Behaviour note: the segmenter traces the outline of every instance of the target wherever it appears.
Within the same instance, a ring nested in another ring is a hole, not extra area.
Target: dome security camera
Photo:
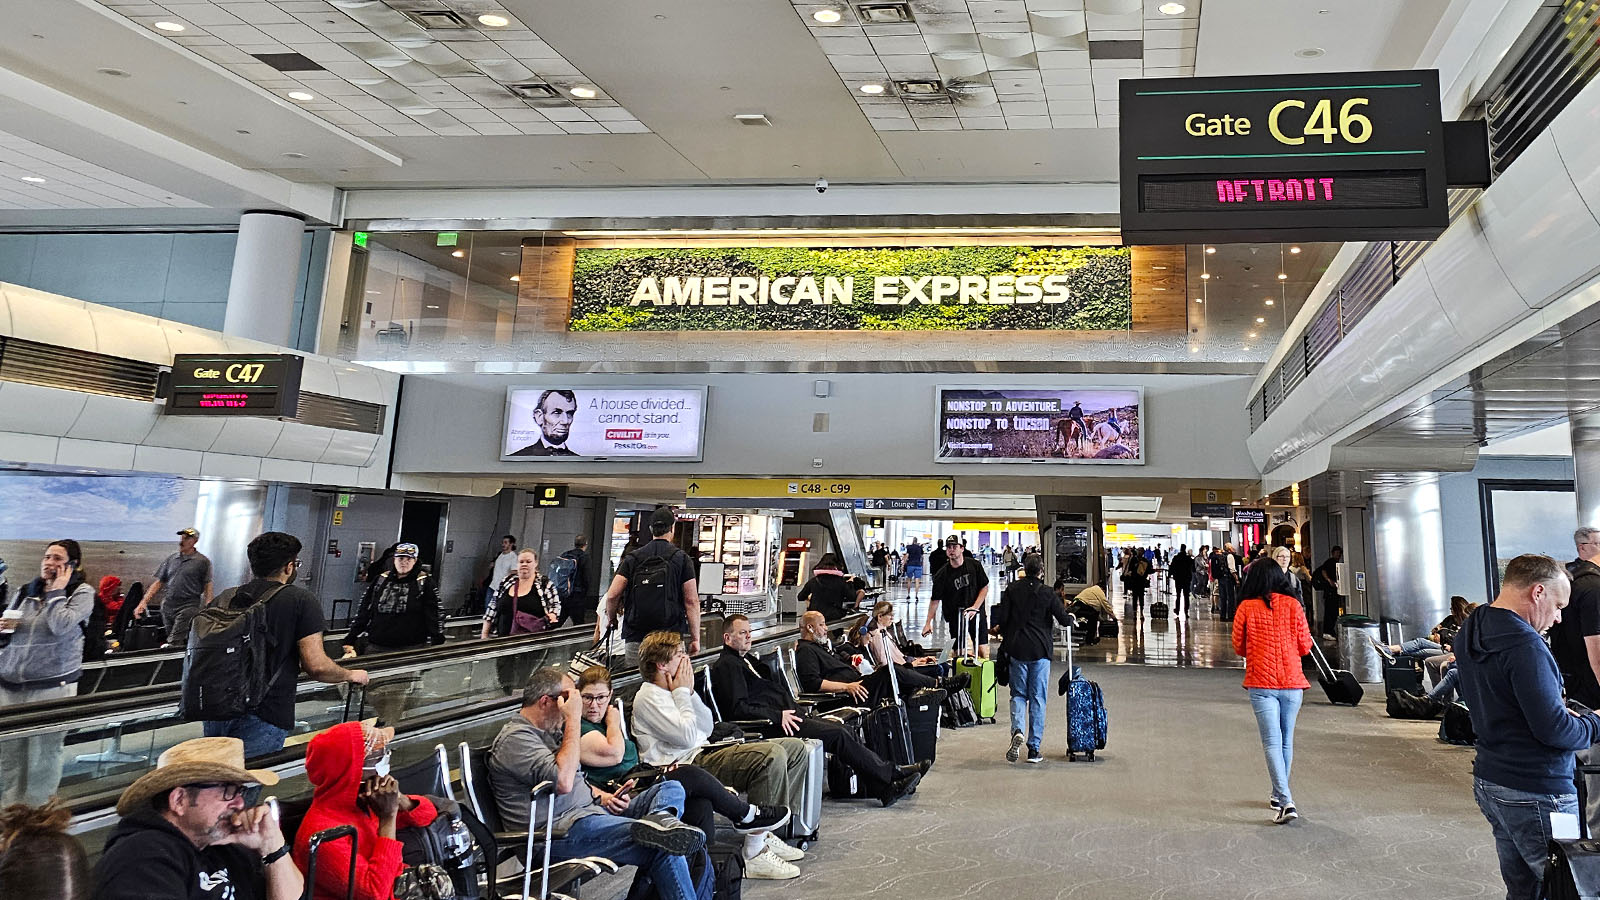
[[[814,187],[817,193],[822,194],[826,192],[829,186],[829,184],[826,178],[819,177],[815,182]]]

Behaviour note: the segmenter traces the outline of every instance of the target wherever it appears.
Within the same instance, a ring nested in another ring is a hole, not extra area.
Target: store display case
[[[702,563],[720,563],[723,568],[723,576],[717,585],[702,581],[700,586],[701,594],[719,594],[728,611],[764,611],[772,590],[773,543],[777,540],[774,532],[781,527],[781,520],[771,515],[739,513],[701,513],[695,518],[694,546]],[[728,602],[740,599],[747,601],[744,605]]]

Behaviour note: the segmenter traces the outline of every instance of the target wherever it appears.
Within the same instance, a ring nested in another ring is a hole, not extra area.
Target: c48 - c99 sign
[[[1435,239],[1448,224],[1444,144],[1436,70],[1415,71],[1121,81],[1121,212],[1125,244],[1299,240]]]

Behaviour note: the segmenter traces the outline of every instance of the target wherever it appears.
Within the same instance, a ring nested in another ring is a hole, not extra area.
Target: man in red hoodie
[[[394,881],[404,867],[401,844],[396,838],[397,829],[430,825],[438,813],[427,797],[402,794],[395,779],[388,775],[388,749],[395,730],[352,722],[335,726],[314,737],[308,745],[305,761],[306,774],[314,789],[312,803],[296,835],[294,861],[303,872],[309,865],[309,838],[319,831],[344,824],[352,824],[358,831],[354,900],[391,900]],[[319,846],[313,900],[345,900],[351,849],[349,841],[334,841]]]

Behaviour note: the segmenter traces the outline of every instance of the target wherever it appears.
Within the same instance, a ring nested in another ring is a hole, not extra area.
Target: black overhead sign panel
[[[1436,238],[1448,224],[1444,141],[1437,70],[1246,77],[1131,79],[1120,82],[1121,222],[1125,244],[1197,242],[1403,240]]]
[[[292,417],[298,412],[303,357],[292,354],[226,355],[178,354],[174,357],[170,391],[164,412],[174,415]]]

